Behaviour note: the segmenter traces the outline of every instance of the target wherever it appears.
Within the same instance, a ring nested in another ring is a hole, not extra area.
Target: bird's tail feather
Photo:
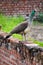
[[[9,38],[12,34],[8,34],[3,38],[5,39]]]
[[[11,30],[11,32],[7,34],[4,38],[4,39],[8,39],[13,33],[14,35],[14,30]]]

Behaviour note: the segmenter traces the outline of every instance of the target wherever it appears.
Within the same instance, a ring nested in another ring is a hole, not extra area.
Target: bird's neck
[[[32,10],[29,16],[29,21],[31,22],[32,21],[35,14],[35,10]]]

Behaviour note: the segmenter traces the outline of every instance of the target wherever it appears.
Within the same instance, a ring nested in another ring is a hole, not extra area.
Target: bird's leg
[[[23,35],[23,41],[26,41],[26,38],[24,32]]]
[[[30,27],[28,26],[29,27],[25,30],[26,34],[25,35],[26,41],[29,41],[29,38],[31,38],[31,25]]]
[[[25,36],[25,40],[28,41],[29,37],[29,33],[28,32]]]
[[[28,34],[28,39],[32,38],[31,37],[32,31],[31,32],[32,28],[32,24],[31,23],[30,28]]]
[[[25,36],[27,42],[28,40],[29,42],[29,38],[31,38],[31,32],[29,32],[31,31],[27,32]]]

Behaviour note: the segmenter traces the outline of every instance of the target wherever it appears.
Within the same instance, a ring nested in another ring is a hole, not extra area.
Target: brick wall
[[[40,9],[40,11],[42,11],[43,13],[43,0],[0,0],[0,13],[2,13],[8,15],[21,14],[25,14],[30,12],[34,7],[34,5]]]
[[[0,65],[22,65],[22,63],[20,63],[19,59],[20,57],[18,53],[17,54],[15,50],[8,50],[2,47],[1,49],[0,47]]]
[[[38,62],[38,65],[43,65],[43,52],[39,52],[36,57],[36,55],[34,57],[31,55],[31,52],[29,52],[29,48],[25,44],[27,44],[27,42],[22,42],[23,44],[21,44],[21,42],[18,42],[17,41],[15,42],[15,39],[14,38],[10,38],[6,40],[6,43],[8,43],[8,40],[10,41],[11,44],[11,49],[8,49],[5,46],[4,42],[3,45],[0,47],[0,65],[37,65]],[[1,38],[1,36],[4,36],[5,34],[4,32],[3,35],[2,35],[2,32],[0,32],[0,43],[1,43],[1,39],[3,41],[3,39]],[[21,49],[22,52],[19,52],[18,49],[15,48],[15,46],[18,47],[19,49]],[[36,60],[38,60],[38,61],[35,61],[34,58],[36,58]],[[31,57],[33,57],[33,60],[31,60]],[[40,64],[40,60],[42,64]],[[24,58],[24,57],[26,57]],[[24,61],[26,61],[24,62]],[[33,61],[31,62],[31,61]],[[31,64],[31,63],[33,63]],[[4,41],[5,42],[5,41]],[[29,44],[29,43],[28,44]]]

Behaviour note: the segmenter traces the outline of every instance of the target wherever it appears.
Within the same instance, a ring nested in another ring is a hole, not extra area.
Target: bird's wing
[[[10,33],[14,34],[15,33],[19,33],[23,31],[27,28],[28,24],[28,22],[25,22],[18,25],[18,26],[13,29]]]
[[[22,32],[27,28],[28,24],[28,22],[25,22],[20,24],[12,30],[11,31],[11,32],[6,35],[4,39],[5,39],[9,38],[12,34],[17,33],[15,34]]]

